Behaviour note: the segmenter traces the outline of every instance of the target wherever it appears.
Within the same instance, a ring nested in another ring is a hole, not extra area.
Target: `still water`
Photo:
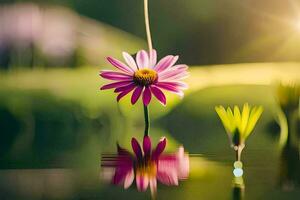
[[[188,97],[168,114],[154,121],[151,135],[156,139],[160,137],[162,133],[166,133],[171,145],[176,146],[181,143],[189,153],[190,165],[190,171],[188,179],[179,182],[179,186],[168,186],[157,183],[157,199],[185,199],[189,200],[200,199],[211,200],[209,199],[227,200],[244,199],[248,200],[265,199],[300,199],[300,190],[299,183],[300,179],[299,148],[292,145],[288,140],[284,145],[279,145],[279,128],[274,121],[274,103],[271,97],[269,89],[264,87],[247,87],[247,89],[235,86],[224,89],[213,88],[209,90],[203,90]],[[77,167],[73,168],[52,166],[47,167],[47,163],[38,167],[32,164],[20,165],[11,160],[9,165],[18,167],[3,167],[0,171],[0,200],[7,200],[37,200],[44,199],[48,200],[61,199],[65,200],[78,199],[151,199],[150,191],[144,192],[138,192],[134,183],[129,189],[125,190],[121,187],[108,184],[103,180],[100,165],[100,157],[103,149],[113,154],[116,153],[116,148],[105,148],[105,142],[98,144],[94,138],[87,146],[81,147],[84,151],[77,155],[81,155],[80,162],[86,167]],[[235,157],[234,152],[230,147],[227,137],[214,110],[215,105],[228,105],[244,103],[245,101],[257,105],[265,106],[265,111],[254,132],[247,141],[242,156],[244,174],[242,178],[234,178],[232,171]],[[116,138],[128,147],[125,143],[130,142],[130,136],[123,138],[119,135],[109,138],[115,142]],[[83,162],[85,157],[89,157],[92,152],[95,157],[90,166]],[[61,162],[67,157],[51,156],[52,163]],[[47,162],[47,151],[41,145],[41,148]],[[238,92],[239,96],[234,96],[232,91]],[[265,95],[263,101],[259,97]],[[30,165],[35,166],[33,170]]]
[[[297,186],[293,186],[292,183],[287,181],[286,185],[281,185],[279,181],[286,177],[279,177],[282,173],[278,160],[271,157],[265,157],[264,161],[256,165],[248,164],[256,157],[250,155],[258,152],[246,152],[250,158],[245,167],[245,173],[243,177],[243,183],[239,180],[235,180],[232,173],[231,159],[227,159],[225,155],[219,157],[213,156],[212,159],[219,159],[223,162],[208,161],[206,157],[198,155],[190,157],[191,170],[189,179],[179,183],[178,187],[174,186],[170,187],[164,185],[158,184],[157,199],[299,199],[300,195],[300,190]],[[103,183],[99,171],[68,169],[22,169],[20,170],[0,170],[0,189],[1,199],[80,199],[151,199],[150,192],[143,193],[137,191],[134,183],[127,191],[122,188]]]

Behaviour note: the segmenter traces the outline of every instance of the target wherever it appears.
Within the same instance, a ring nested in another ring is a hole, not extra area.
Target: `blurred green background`
[[[157,50],[163,55],[172,53],[181,55],[182,59],[189,64],[216,64],[250,62],[296,61],[299,61],[300,57],[298,49],[300,42],[300,31],[299,2],[295,0],[281,1],[283,0],[246,0],[242,1],[230,0],[188,0],[184,1],[178,0],[162,0],[158,1],[150,1],[150,16],[154,45]],[[135,0],[92,0],[88,1],[82,0],[36,0],[35,2],[42,6],[55,5],[60,5],[71,9],[79,14],[116,27],[134,35],[140,38],[145,38],[143,14],[143,1]],[[10,0],[2,0],[1,2],[8,4],[14,2],[28,2],[20,0],[16,1]],[[113,39],[110,43],[115,43]]]
[[[122,198],[141,199],[149,194],[137,194],[133,188],[126,192],[119,188],[112,188],[99,182],[100,155],[104,152],[114,152],[117,141],[128,149],[132,135],[141,140],[144,126],[141,102],[131,107],[128,96],[118,104],[112,91],[99,91],[99,87],[107,82],[98,76],[99,70],[112,68],[105,60],[106,55],[121,58],[122,50],[133,54],[146,47],[142,0],[52,0],[21,1],[2,0],[0,6],[0,166],[0,199],[118,199]],[[164,199],[193,199],[200,197],[204,199],[241,199],[232,195],[232,180],[231,169],[234,155],[222,126],[214,110],[215,105],[233,106],[248,102],[252,105],[263,105],[266,109],[254,132],[250,137],[243,155],[245,165],[246,199],[299,199],[299,146],[292,146],[288,135],[282,143],[282,112],[276,91],[276,82],[297,83],[300,78],[300,2],[295,0],[184,0],[149,0],[150,20],[154,46],[157,50],[160,58],[168,54],[180,54],[179,62],[190,65],[190,76],[187,80],[190,87],[182,100],[168,93],[168,104],[165,108],[154,100],[150,105],[151,135],[155,142],[163,135],[168,137],[167,151],[173,151],[182,143],[188,152],[199,155],[191,158],[191,180],[184,182],[179,190],[159,185],[159,198]],[[294,139],[299,144],[299,125]],[[220,192],[214,192],[217,187]]]

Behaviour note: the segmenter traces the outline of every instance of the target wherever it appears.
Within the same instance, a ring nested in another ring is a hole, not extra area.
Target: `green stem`
[[[147,37],[148,49],[149,47],[150,60],[153,58],[151,58],[152,54],[150,52],[151,52],[153,48],[152,43],[150,27],[149,16],[148,0],[144,0],[144,9],[145,25]],[[145,129],[144,136],[148,136],[149,135],[150,123],[148,108],[148,107],[144,105],[144,111],[145,125]]]
[[[148,46],[149,50],[149,54],[151,52],[153,48],[152,45],[151,33],[150,29],[149,14],[148,4],[148,0],[144,0],[144,11],[145,23],[147,38]]]
[[[239,148],[235,151],[236,155],[236,161],[240,161],[241,159],[240,154],[241,156]]]
[[[236,161],[241,161],[241,154],[244,147],[243,144],[242,146],[238,146],[235,150],[236,156]]]
[[[144,105],[144,113],[145,123],[145,127],[144,136],[148,136],[149,135],[150,123],[149,116],[148,107]]]
[[[291,110],[291,111],[287,113],[288,131],[288,137],[287,141],[289,144],[290,145],[296,148],[298,148],[299,144],[298,135],[297,130],[298,130],[297,126],[298,118],[298,112],[295,108],[295,110]]]

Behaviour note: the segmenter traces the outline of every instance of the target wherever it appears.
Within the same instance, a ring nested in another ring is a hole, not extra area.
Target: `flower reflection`
[[[286,191],[294,190],[295,186],[299,185],[300,181],[300,174],[299,169],[300,165],[299,152],[299,138],[300,134],[299,123],[299,119],[300,87],[300,83],[295,82],[291,82],[285,83],[281,82],[277,87],[277,101],[281,109],[278,112],[278,116],[279,122],[281,129],[280,138],[280,142],[282,149],[280,158],[279,177],[279,182],[283,190],[288,190]]]
[[[286,114],[293,111],[298,109],[299,105],[300,91],[300,83],[292,82],[285,83],[281,82],[283,83],[278,84],[277,89],[277,100],[280,106],[284,112]]]
[[[102,170],[104,178],[111,181],[114,185],[121,185],[126,189],[131,186],[135,178],[137,189],[140,191],[146,191],[149,185],[152,196],[155,196],[157,188],[157,180],[163,184],[168,185],[178,185],[179,180],[187,179],[189,174],[189,156],[184,152],[184,148],[180,147],[176,153],[167,154],[163,153],[165,149],[167,142],[166,138],[162,138],[157,144],[156,148],[152,149],[151,138],[148,136],[144,136],[142,147],[136,139],[132,137],[131,144],[134,154],[122,148],[118,144],[118,151],[117,155],[103,155],[102,160]],[[113,169],[115,173],[105,173],[112,169]]]

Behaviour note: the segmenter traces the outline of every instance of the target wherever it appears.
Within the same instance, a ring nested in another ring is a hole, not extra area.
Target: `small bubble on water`
[[[241,161],[238,161],[234,162],[234,168],[243,168],[243,163]]]
[[[237,177],[241,177],[243,174],[243,169],[241,168],[235,168],[233,171],[234,176]]]

